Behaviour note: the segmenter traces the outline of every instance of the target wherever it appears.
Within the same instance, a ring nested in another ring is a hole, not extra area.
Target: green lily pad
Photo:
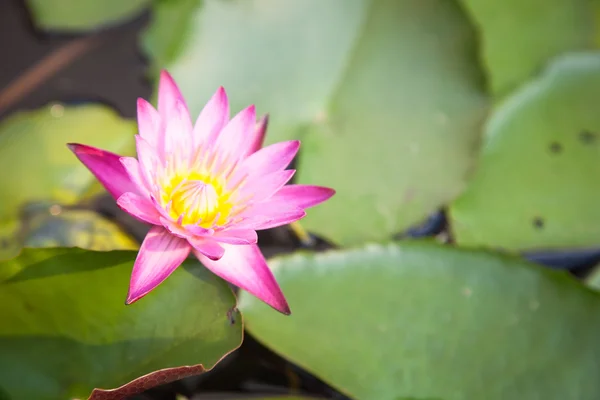
[[[299,161],[297,179],[299,183],[318,184],[335,188],[338,193],[325,204],[310,210],[303,223],[306,228],[343,245],[386,238],[419,222],[432,212],[458,195],[465,186],[467,174],[472,165],[481,125],[486,110],[474,56],[474,34],[460,10],[450,1],[405,1],[374,2],[369,17],[363,25],[361,38],[356,43],[352,58],[321,121],[307,128]]]
[[[0,390],[13,399],[34,399],[45,400],[87,398],[94,388],[110,389],[123,385],[136,378],[157,371],[162,377],[157,383],[169,381],[169,368],[200,364],[207,369],[212,368],[222,357],[238,347],[242,339],[241,317],[233,310],[235,299],[227,284],[210,273],[196,262],[188,262],[148,296],[130,306],[123,305],[136,252],[129,251],[95,252],[78,249],[24,249],[17,258],[0,263],[0,360]],[[197,374],[203,367],[197,366],[188,370]],[[170,380],[180,377],[179,373],[170,376]],[[137,389],[145,388],[140,384]]]
[[[0,260],[4,260],[9,259],[17,255],[23,246],[23,238],[21,234],[22,230],[22,226],[19,220],[15,218],[5,221],[0,224]],[[0,400],[3,400],[1,396],[0,395]]]
[[[592,291],[565,273],[545,269],[518,259],[480,251],[474,252],[431,243],[405,242],[392,244],[371,244],[355,249],[290,255],[271,260],[270,264],[292,308],[292,318],[281,317],[246,293],[241,293],[239,303],[248,330],[264,344],[356,399],[390,399],[403,398],[459,400],[468,399],[504,400],[509,399],[535,400],[600,399],[599,363],[600,349],[596,344],[600,329],[600,294]]]
[[[585,278],[585,283],[590,287],[596,290],[600,291],[600,266],[596,265],[593,269],[591,273]]]
[[[478,168],[467,190],[450,206],[450,220],[457,242],[462,245],[475,246],[482,245],[517,250],[563,248],[582,248],[600,245],[600,211],[597,200],[600,194],[600,115],[596,105],[600,99],[600,53],[581,54],[563,56],[554,62],[540,77],[511,96],[495,110],[486,127],[486,135]]]
[[[120,23],[139,15],[149,4],[151,0],[104,0],[100,1],[94,0],[25,0],[37,27],[45,30],[74,31],[91,30]]]
[[[584,0],[506,0],[500,1],[478,0],[461,0],[477,26],[481,36],[482,46],[482,58],[488,72],[491,88],[494,94],[505,94],[532,78],[544,67],[549,60],[567,51],[591,49],[597,47],[595,26],[596,16],[594,1]]]
[[[98,147],[122,154],[134,154],[134,136],[137,131],[135,122],[122,119],[111,109],[102,105],[90,105],[67,107],[55,104],[35,111],[21,112],[11,116],[0,123],[0,170],[11,172],[0,174],[0,222],[14,218],[27,204],[51,202],[63,205],[73,204],[90,194],[90,188],[95,185],[96,179],[67,148],[66,142],[78,142]]]
[[[40,204],[30,208],[21,216],[22,220],[16,220],[0,225],[0,260],[5,260],[16,256],[22,247],[42,248],[53,247],[77,247],[85,249],[102,251],[117,250],[134,250],[140,247],[138,242],[130,235],[123,231],[120,226],[91,210],[63,209],[57,205],[44,205]]]
[[[49,247],[76,247],[93,250],[104,251],[117,249],[126,250],[136,250],[139,246],[135,239],[123,232],[118,225],[94,212],[89,210],[61,210],[53,214],[55,209],[51,209],[51,213],[40,213],[31,217],[27,224],[28,231],[25,238],[24,245],[28,247],[44,248]]]
[[[167,68],[179,84],[195,116],[220,84],[227,89],[235,111],[255,102],[259,113],[271,113],[266,144],[298,137],[303,140],[297,178],[298,182],[331,186],[337,190],[337,196],[309,213],[305,223],[307,228],[336,242],[346,244],[387,237],[412,225],[460,193],[478,140],[479,128],[487,106],[476,55],[476,36],[466,17],[455,3],[442,0],[368,1],[355,0],[284,2],[277,1],[207,0],[193,10],[191,0],[159,2],[153,24],[145,35],[145,46],[157,67]],[[180,40],[157,40],[172,31],[174,24],[182,31]]]

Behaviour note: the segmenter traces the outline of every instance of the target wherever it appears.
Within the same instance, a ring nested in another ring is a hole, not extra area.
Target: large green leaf
[[[272,312],[246,293],[242,293],[239,302],[248,330],[263,343],[354,398],[361,399],[432,398],[450,400],[479,399],[562,400],[569,399],[592,400],[600,398],[600,372],[598,338],[600,334],[600,294],[590,290],[565,273],[547,270],[517,259],[484,252],[472,252],[431,243],[405,242],[400,244],[368,245],[360,248],[313,254],[298,254],[271,260],[270,264],[290,303],[293,317],[286,318]]]
[[[78,0],[26,0],[29,9],[37,26],[45,30],[76,31],[96,29],[104,26],[116,24],[140,14],[143,9],[150,4],[150,0]]]
[[[208,369],[241,343],[242,331],[239,315],[233,310],[235,300],[228,285],[194,262],[189,262],[146,297],[130,306],[125,306],[124,302],[135,251],[94,252],[77,249],[49,249],[24,249],[18,258],[0,264],[0,390],[14,400],[47,400],[86,398],[94,388],[114,388],[153,371],[185,365],[201,364]]]
[[[486,106],[481,77],[477,65],[475,33],[456,4],[443,0],[370,1],[366,0],[302,1],[257,0],[205,1],[191,13],[189,0],[180,0],[157,7],[155,21],[146,36],[146,48],[160,66],[168,68],[182,88],[193,114],[197,114],[202,106],[220,84],[227,88],[235,110],[255,102],[260,113],[269,112],[271,116],[267,143],[296,137],[303,139],[298,182],[332,186],[339,192],[331,201],[310,212],[306,222],[308,228],[339,243],[345,244],[386,237],[415,223],[460,192],[478,140],[478,128]],[[183,32],[178,47],[157,40],[165,32],[170,33],[175,20]],[[185,9],[185,13],[175,13],[177,5]]]
[[[487,126],[485,141],[479,166],[467,191],[450,208],[451,224],[459,245],[482,245],[512,249],[584,247],[600,245],[600,211],[597,200],[600,196],[600,113],[597,106],[600,100],[600,53],[567,55],[554,62],[539,79],[525,86],[496,109]]]
[[[17,113],[0,123],[0,170],[4,171],[0,176],[0,222],[15,216],[27,203],[46,202],[55,202],[64,205],[75,203],[88,193],[96,179],[66,147],[67,142],[78,142],[120,153],[133,154],[136,129],[135,122],[122,119],[110,108],[100,105],[90,105],[67,107],[55,104],[35,111]]]
[[[496,94],[505,94],[531,78],[543,68],[550,59],[567,51],[587,49],[595,47],[595,35],[596,13],[594,9],[594,0],[504,0],[500,1],[480,0],[461,0],[477,25],[481,36],[483,61],[488,71],[492,91]]]

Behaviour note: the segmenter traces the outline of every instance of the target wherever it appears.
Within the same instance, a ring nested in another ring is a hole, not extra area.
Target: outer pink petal
[[[330,188],[318,186],[292,184],[283,187],[271,197],[270,201],[279,202],[304,209],[315,206],[329,199],[335,194],[335,190]]]
[[[196,148],[200,145],[213,146],[219,133],[228,122],[230,113],[228,99],[224,88],[220,86],[205,106],[198,117],[194,126],[193,137],[194,147]]]
[[[150,183],[145,181],[142,175],[139,163],[137,159],[132,157],[121,157],[120,160],[128,175],[130,179],[136,186],[140,194],[144,195],[149,194],[150,190]]]
[[[258,236],[255,230],[249,229],[227,229],[227,230],[216,232],[213,236],[214,240],[224,243],[244,245],[257,243],[258,239]]]
[[[137,111],[138,129],[140,136],[146,140],[152,147],[158,148],[163,139],[160,138],[161,126],[161,119],[159,114],[153,106],[145,100],[141,98],[138,98],[137,103]]]
[[[131,278],[129,292],[127,296],[126,304],[131,304],[147,294],[161,283],[185,260],[189,253],[191,248],[187,241],[172,235],[164,227],[154,226],[149,232],[143,242],[134,265]]]
[[[145,182],[151,187],[156,180],[156,177],[158,173],[162,172],[162,163],[154,149],[147,141],[137,134],[135,138],[139,166],[141,174]]]
[[[253,176],[257,175],[262,176],[284,169],[288,166],[298,152],[300,145],[300,141],[294,140],[292,141],[280,142],[261,149],[253,153],[244,160],[239,167],[238,174]]]
[[[219,134],[216,140],[216,144],[218,151],[229,156],[232,161],[238,160],[246,154],[253,140],[256,121],[255,107],[251,105],[237,114],[223,129]]]
[[[291,179],[295,172],[295,170],[284,170],[271,173],[265,176],[256,176],[250,177],[246,183],[239,189],[239,197],[243,202],[247,197],[253,202],[258,203],[267,199],[280,189]]]
[[[268,201],[251,207],[242,214],[243,220],[236,224],[236,229],[250,229],[259,230],[268,229],[288,224],[296,221],[304,217],[306,213],[303,209],[294,207],[293,205],[288,205],[277,202]]]
[[[257,297],[275,309],[287,315],[291,313],[286,300],[282,292],[257,245],[234,245],[224,244],[225,249],[225,253],[222,258],[214,262],[195,250],[194,253],[203,264],[208,269],[220,277]]]
[[[222,258],[224,254],[225,250],[221,245],[214,241],[200,238],[188,238],[188,242],[192,245],[195,251],[198,252],[212,260],[216,261]]]
[[[121,195],[117,201],[118,206],[133,216],[144,222],[155,225],[161,225],[160,214],[149,200],[131,192],[128,192]]]
[[[128,175],[120,161],[121,156],[115,154],[110,152],[89,146],[71,143],[67,146],[77,157],[92,173],[116,200],[125,192],[137,192],[137,188],[131,181]]]

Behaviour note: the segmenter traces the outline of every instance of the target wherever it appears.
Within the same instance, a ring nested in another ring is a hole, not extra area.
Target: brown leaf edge
[[[122,400],[139,393],[154,387],[172,382],[189,376],[198,375],[211,370],[228,356],[240,348],[244,340],[244,329],[243,316],[239,314],[242,323],[241,338],[240,342],[237,346],[226,353],[215,363],[212,368],[207,369],[201,364],[169,368],[158,370],[142,376],[115,389],[101,389],[95,388],[87,400]],[[237,305],[229,311],[237,311]]]
[[[156,386],[172,382],[179,379],[186,377],[203,373],[207,371],[201,363],[197,365],[169,368],[156,371],[138,378],[118,388],[105,390],[96,388],[92,392],[88,400],[121,400]]]

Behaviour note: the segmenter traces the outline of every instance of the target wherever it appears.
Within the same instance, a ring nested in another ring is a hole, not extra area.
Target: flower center
[[[214,186],[201,180],[184,180],[172,190],[170,198],[171,202],[171,212],[176,219],[183,215],[182,224],[195,224],[203,226],[211,226],[215,219],[219,219],[219,212],[221,211],[219,205],[219,196]]]

